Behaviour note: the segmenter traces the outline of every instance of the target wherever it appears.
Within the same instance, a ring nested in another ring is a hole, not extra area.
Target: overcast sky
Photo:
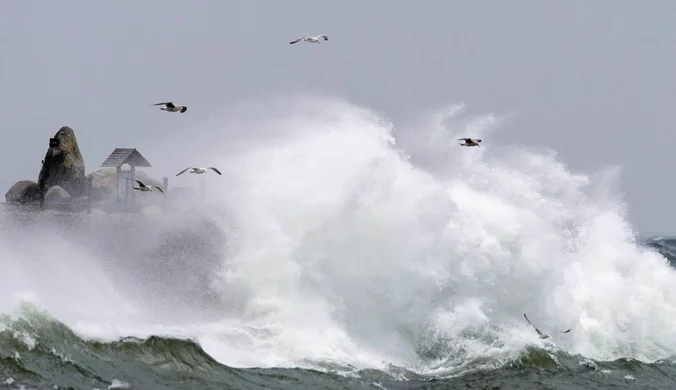
[[[84,0],[37,1],[6,1],[0,13],[0,102],[3,114],[0,161],[7,168],[0,181],[2,194],[18,179],[36,180],[49,138],[64,124],[75,130],[89,172],[94,171],[115,147],[132,147],[185,126],[187,115],[160,115],[150,104],[168,99],[189,105],[192,119],[237,101],[265,94],[304,92],[336,96],[384,112],[395,121],[449,103],[464,103],[472,113],[517,114],[505,125],[510,131],[498,131],[490,142],[552,147],[572,169],[590,173],[608,165],[622,166],[621,180],[633,222],[642,233],[676,233],[673,168],[676,164],[675,144],[676,62],[676,1],[553,1],[333,1],[126,0],[111,2]],[[287,45],[289,41],[301,35],[327,33],[331,40],[319,50]]]

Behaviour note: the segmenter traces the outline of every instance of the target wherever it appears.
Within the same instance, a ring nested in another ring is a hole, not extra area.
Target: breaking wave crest
[[[10,312],[19,301],[29,299],[85,340],[110,343],[122,337],[156,337],[138,345],[181,350],[195,366],[221,364],[230,367],[289,367],[376,370],[440,377],[539,359],[550,359],[539,353],[606,361],[628,358],[649,364],[673,355],[676,350],[676,274],[661,254],[640,244],[627,220],[617,181],[619,170],[609,169],[590,175],[570,172],[552,151],[492,143],[491,136],[505,119],[495,115],[468,115],[464,106],[452,106],[395,127],[381,115],[345,102],[317,96],[244,102],[168,138],[164,142],[141,147],[157,167],[177,172],[191,164],[219,167],[224,176],[185,175],[172,180],[171,186],[197,186],[202,179],[209,195],[204,202],[192,198],[174,205],[171,213],[143,218],[92,214],[68,223],[57,217],[28,222],[5,218],[0,223],[2,264],[0,310]],[[481,148],[457,148],[455,139],[466,135],[485,139]],[[542,330],[553,334],[552,340],[541,341],[523,319],[523,312]],[[164,357],[168,365],[189,364]],[[159,336],[190,338],[183,343]],[[571,333],[559,336],[556,331],[569,328]],[[134,354],[153,354],[142,348]]]

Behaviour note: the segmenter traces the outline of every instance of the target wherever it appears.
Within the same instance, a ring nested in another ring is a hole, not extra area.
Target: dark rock
[[[71,197],[69,193],[66,190],[59,186],[51,186],[45,194],[45,202],[48,203],[52,202],[52,203],[65,201],[70,199]]]
[[[86,175],[86,180],[91,182],[91,186],[89,196],[93,201],[101,201],[113,199],[115,197],[117,189],[116,184],[116,168],[104,168]]]
[[[78,146],[74,131],[70,127],[64,126],[55,134],[54,139],[58,145],[50,146],[45,156],[43,165],[39,175],[38,185],[41,193],[45,194],[47,190],[54,186],[59,186],[72,196],[80,196],[85,195],[85,166],[84,161]]]
[[[6,202],[11,203],[15,203],[24,204],[34,202],[39,202],[40,198],[40,190],[38,184],[32,181],[28,180],[24,180],[16,183],[9,189],[5,196]]]
[[[45,207],[51,209],[66,211],[72,211],[73,207],[71,196],[66,190],[59,186],[52,186],[45,194]]]

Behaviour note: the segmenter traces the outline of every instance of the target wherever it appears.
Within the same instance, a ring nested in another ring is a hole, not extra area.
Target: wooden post
[[[86,181],[87,204],[87,213],[91,215],[92,207],[92,176],[90,176]]]
[[[128,202],[128,210],[131,211],[133,210],[133,204],[132,189],[133,181],[131,181],[135,179],[135,167],[134,165],[130,165],[131,169],[130,170],[130,178],[128,178],[132,180],[127,180],[128,182],[129,187],[128,194],[129,199]]]
[[[122,202],[122,198],[120,194],[121,190],[120,186],[121,174],[120,176],[121,171],[121,167],[117,165],[116,170],[116,185],[117,193],[116,193],[118,213],[120,211]]]

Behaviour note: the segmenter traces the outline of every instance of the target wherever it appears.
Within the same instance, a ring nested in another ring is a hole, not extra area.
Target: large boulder
[[[110,199],[114,197],[116,193],[116,168],[104,168],[86,175],[86,181],[91,181],[91,186],[89,195],[92,200],[96,202]]]
[[[5,199],[7,203],[14,203],[25,204],[35,202],[39,202],[40,198],[40,190],[38,184],[32,181],[28,180],[24,180],[16,183],[11,187],[5,195]]]
[[[116,168],[103,168],[91,173],[86,176],[86,181],[91,180],[91,188],[89,196],[92,198],[92,201],[97,202],[108,200],[115,199],[117,194],[117,183]],[[162,182],[152,178],[145,171],[136,170],[135,174],[135,178],[143,182],[148,185],[157,185],[162,186]],[[136,186],[135,182],[130,184]]]
[[[65,211],[72,211],[73,207],[73,203],[70,194],[66,190],[59,186],[51,186],[45,194],[45,206],[49,209],[53,209]]]
[[[64,126],[57,132],[53,138],[59,143],[55,146],[50,146],[45,156],[42,168],[39,175],[38,183],[41,194],[45,194],[47,190],[54,186],[59,186],[72,196],[77,197],[84,195],[85,191],[85,166],[84,161],[78,146],[74,131],[69,126]]]

